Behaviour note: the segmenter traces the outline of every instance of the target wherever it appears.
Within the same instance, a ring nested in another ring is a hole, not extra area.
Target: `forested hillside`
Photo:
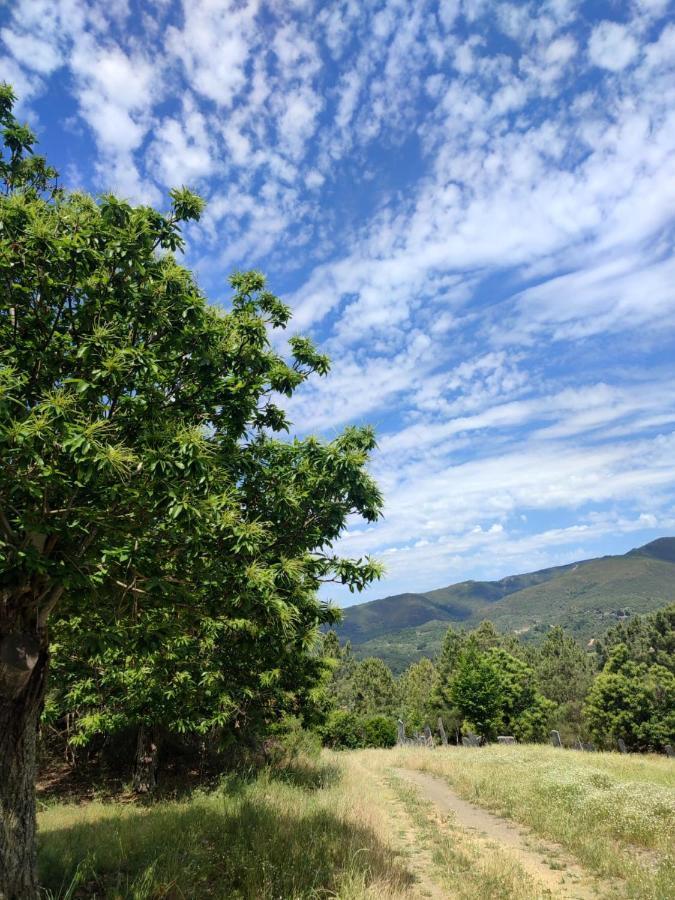
[[[463,582],[426,593],[408,593],[384,598],[348,608],[338,632],[341,638],[350,640],[357,657],[380,656],[397,672],[416,659],[438,653],[448,624],[472,628],[488,617],[500,631],[515,631],[527,639],[539,639],[551,625],[559,624],[580,640],[597,639],[610,625],[636,614],[644,614],[660,608],[675,599],[675,537],[659,539],[623,555],[584,560],[567,565],[509,577],[493,582]]]

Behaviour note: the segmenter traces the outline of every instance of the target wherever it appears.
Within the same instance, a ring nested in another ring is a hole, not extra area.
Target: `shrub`
[[[319,733],[325,746],[331,747],[335,749],[356,749],[362,746],[362,735],[360,725],[360,718],[354,713],[343,710],[333,710],[329,714],[324,725],[320,727]]]
[[[374,715],[363,719],[362,723],[363,741],[362,746],[382,748],[391,747],[395,745],[397,737],[397,728],[393,719],[382,715]]]
[[[324,745],[336,749],[358,749],[368,747],[391,747],[396,743],[397,731],[395,721],[391,718],[383,715],[359,716],[354,713],[344,710],[333,710],[328,716],[325,723],[318,731]]]

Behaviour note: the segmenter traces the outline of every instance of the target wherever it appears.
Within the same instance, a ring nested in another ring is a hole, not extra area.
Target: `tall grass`
[[[675,896],[675,764],[665,757],[624,755],[605,753],[590,754],[531,745],[478,748],[401,749],[389,754],[380,751],[378,765],[415,768],[441,776],[464,798],[530,827],[537,835],[560,843],[591,871],[603,877],[623,879],[625,896],[639,900],[664,900]]]
[[[458,900],[541,900],[541,886],[528,875],[510,853],[465,832],[443,818],[427,801],[423,801],[414,787],[400,779],[394,779],[395,789],[415,822],[417,842],[426,848],[435,879],[443,885],[448,896]]]
[[[389,844],[373,813],[377,804],[368,802],[368,786],[348,782],[333,765],[324,763],[276,776],[269,772],[253,780],[228,779],[212,793],[197,793],[185,801],[160,802],[147,806],[94,802],[87,805],[59,805],[44,810],[40,816],[39,871],[47,896],[64,900],[70,897],[132,898],[138,900],[161,898],[219,898],[405,897],[412,879],[401,858]]]
[[[486,848],[484,840],[457,827],[390,771],[393,767],[419,769],[443,777],[461,796],[529,827],[535,835],[557,842],[602,880],[599,896],[657,900],[675,897],[675,869],[672,844],[675,831],[675,764],[664,758],[578,753],[522,744],[514,747],[377,750],[324,754],[318,763],[308,763],[246,779],[228,778],[212,792],[197,792],[186,798],[144,805],[116,802],[50,805],[39,814],[39,869],[49,900],[71,900],[86,897],[138,900],[225,898],[236,900],[293,900],[297,898],[395,898],[442,897],[526,900],[540,896],[539,889],[506,848]]]

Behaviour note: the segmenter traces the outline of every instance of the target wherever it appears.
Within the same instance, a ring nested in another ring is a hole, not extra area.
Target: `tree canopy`
[[[311,665],[305,661],[320,624],[335,621],[335,611],[315,599],[320,584],[334,579],[358,590],[379,574],[373,561],[341,559],[331,548],[352,513],[371,521],[378,517],[382,499],[365,466],[376,441],[370,428],[350,428],[330,442],[279,438],[289,427],[282,403],[312,375],[325,375],[330,363],[305,337],[290,337],[287,357],[273,348],[269,332],[287,327],[291,314],[256,271],[234,274],[231,295],[224,307],[209,306],[191,273],[176,261],[184,243],[180,227],[201,215],[204,203],[186,188],[172,190],[167,212],[131,205],[109,194],[98,199],[57,188],[53,171],[33,151],[35,137],[13,117],[13,94],[7,86],[0,88],[0,125],[3,137],[0,180],[0,455],[0,758],[13,761],[0,793],[3,828],[0,893],[30,897],[36,893],[32,867],[34,812],[28,786],[34,776],[36,726],[44,694],[50,624],[56,620],[57,669],[64,673],[65,697],[80,707],[82,733],[152,716],[179,728],[200,728],[228,719],[245,717],[252,706],[273,716],[287,689],[303,689]],[[78,656],[66,677],[65,671],[76,647]]]
[[[602,745],[612,744],[622,738],[629,750],[658,751],[665,745],[675,743],[675,675],[668,669],[658,664],[649,665],[632,660],[626,644],[617,644],[612,650],[605,666],[592,685],[586,701],[585,713],[591,732]]]

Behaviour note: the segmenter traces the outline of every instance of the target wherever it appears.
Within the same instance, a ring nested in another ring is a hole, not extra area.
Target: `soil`
[[[459,826],[479,835],[487,841],[495,843],[514,857],[517,863],[541,885],[548,896],[578,900],[598,900],[598,882],[567,854],[560,845],[544,841],[511,822],[493,814],[462,799],[441,779],[423,772],[404,769],[393,769],[394,774],[416,785],[424,797],[432,803],[444,814],[452,814]],[[552,867],[547,860],[552,858],[556,867]]]

